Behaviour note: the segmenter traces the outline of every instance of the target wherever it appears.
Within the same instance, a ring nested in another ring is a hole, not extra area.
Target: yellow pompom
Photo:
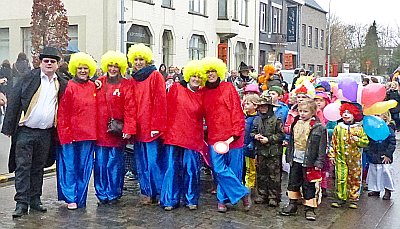
[[[101,58],[101,67],[104,73],[108,72],[108,65],[117,65],[119,66],[121,75],[124,75],[128,66],[127,59],[124,54],[118,51],[107,51]]]
[[[97,66],[95,61],[90,55],[83,52],[77,52],[79,53],[72,54],[70,60],[68,64],[68,69],[70,73],[74,76],[76,76],[77,70],[77,68],[81,65],[86,65],[89,69],[89,76],[92,77],[93,77],[96,71]]]

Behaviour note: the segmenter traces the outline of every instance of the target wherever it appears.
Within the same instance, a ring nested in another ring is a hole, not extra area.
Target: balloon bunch
[[[390,133],[389,128],[384,120],[373,115],[379,115],[397,106],[397,102],[394,100],[384,101],[386,94],[386,89],[383,84],[375,83],[369,84],[364,87],[353,79],[352,78],[344,77],[338,83],[337,87],[332,86],[333,95],[338,98],[337,102],[327,105],[323,111],[325,118],[331,121],[336,121],[341,119],[339,110],[341,105],[340,101],[344,101],[362,104],[364,117],[363,120],[363,127],[367,135],[372,139],[376,141],[380,141],[386,139]]]

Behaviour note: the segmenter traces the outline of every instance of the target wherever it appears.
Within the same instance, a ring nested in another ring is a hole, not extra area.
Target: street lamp
[[[330,62],[331,46],[331,0],[329,0],[328,18],[328,45],[327,62],[327,75],[329,78],[330,74]]]

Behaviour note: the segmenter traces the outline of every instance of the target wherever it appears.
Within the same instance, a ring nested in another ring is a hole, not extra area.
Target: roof
[[[314,1],[316,0],[305,0],[305,5],[315,9],[324,13],[329,13],[323,9],[317,2]]]

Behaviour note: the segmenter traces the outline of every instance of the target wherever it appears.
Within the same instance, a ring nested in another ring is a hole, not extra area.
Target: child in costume
[[[332,167],[328,159],[326,153],[326,158],[323,169],[322,170],[322,182],[321,180],[322,196],[324,197],[328,197],[327,190],[329,186],[330,176],[330,172]],[[317,105],[318,109],[319,112],[323,112],[324,108],[330,103],[330,98],[327,92],[317,90],[320,89],[316,87],[316,95],[314,99]],[[324,116],[323,118],[325,121],[321,123],[326,123],[333,122],[329,125],[325,125],[327,129],[328,133],[328,144],[329,146],[331,137],[329,137],[329,135],[332,136],[333,130],[334,127],[336,122],[328,121]],[[327,81],[322,81],[325,82]],[[333,129],[332,127],[333,124]]]
[[[385,140],[381,141],[376,141],[369,139],[370,142],[368,147],[367,156],[366,154],[369,164],[369,169],[367,178],[368,189],[372,191],[368,193],[368,196],[375,196],[379,197],[381,191],[385,191],[383,198],[385,200],[389,200],[391,196],[391,192],[394,191],[394,183],[391,164],[393,161],[393,154],[396,148],[395,127],[391,122],[390,112],[388,111],[379,116],[389,125],[390,134]]]
[[[284,92],[282,88],[278,86],[273,86],[269,88],[268,93],[272,98],[273,108],[275,115],[283,122],[281,123],[285,123],[288,115],[289,110],[288,106],[285,103],[280,101],[282,99],[283,95]]]
[[[130,47],[128,53],[128,60],[134,65],[134,72],[132,75],[132,82],[135,93],[135,103],[137,107],[137,126],[137,132],[135,138],[135,151],[137,170],[141,192],[143,196],[142,203],[147,204],[157,203],[156,198],[160,193],[164,175],[165,163],[162,153],[162,147],[161,136],[166,132],[167,114],[166,88],[165,81],[163,76],[152,63],[153,54],[150,48],[141,43]]]
[[[268,95],[262,95],[258,103],[259,116],[254,119],[254,126],[251,135],[255,140],[257,159],[257,198],[255,199],[255,203],[268,203],[269,206],[276,208],[281,200],[281,189],[282,155],[283,151],[282,142],[285,136],[282,129],[282,121],[274,114],[272,97]]]
[[[248,211],[251,206],[251,201],[249,191],[242,183],[242,178],[244,157],[243,152],[245,122],[243,113],[240,103],[240,98],[234,86],[230,83],[221,81],[225,78],[226,66],[220,59],[212,57],[208,57],[201,60],[208,77],[203,94],[203,105],[205,117],[208,129],[208,143],[210,151],[211,162],[214,174],[218,184],[217,187],[218,211],[223,213],[227,211],[226,203],[236,204],[242,199],[244,209]],[[226,145],[230,145],[227,153],[223,154],[218,153],[213,147],[214,143],[224,141]]]
[[[253,122],[256,117],[258,117],[257,110],[257,105],[259,97],[256,93],[251,95],[246,95],[244,101],[245,126],[244,148],[243,149],[245,157],[245,186],[254,191],[256,179],[256,165],[254,139],[250,135],[253,128]]]
[[[295,119],[291,127],[289,145],[286,154],[286,159],[291,165],[290,169],[287,195],[289,198],[289,204],[282,210],[281,214],[285,216],[296,214],[298,208],[297,203],[300,198],[304,198],[305,212],[305,218],[312,221],[316,220],[315,210],[320,202],[320,192],[319,183],[322,179],[321,174],[321,170],[323,167],[327,144],[327,136],[326,129],[316,116],[317,106],[313,100],[307,100],[298,104],[298,110],[299,114]],[[302,190],[302,196],[300,192],[300,187]]]
[[[334,130],[331,145],[332,146],[328,155],[330,159],[331,163],[335,165],[336,191],[337,200],[331,203],[332,207],[337,208],[341,207],[348,200],[350,201],[349,208],[354,209],[358,208],[357,202],[358,202],[360,193],[362,173],[361,162],[361,158],[362,150],[360,149],[367,146],[369,142],[368,138],[363,129],[362,125],[359,123],[363,117],[361,111],[360,105],[356,103],[343,102],[340,108],[340,112],[343,122],[338,123]]]

